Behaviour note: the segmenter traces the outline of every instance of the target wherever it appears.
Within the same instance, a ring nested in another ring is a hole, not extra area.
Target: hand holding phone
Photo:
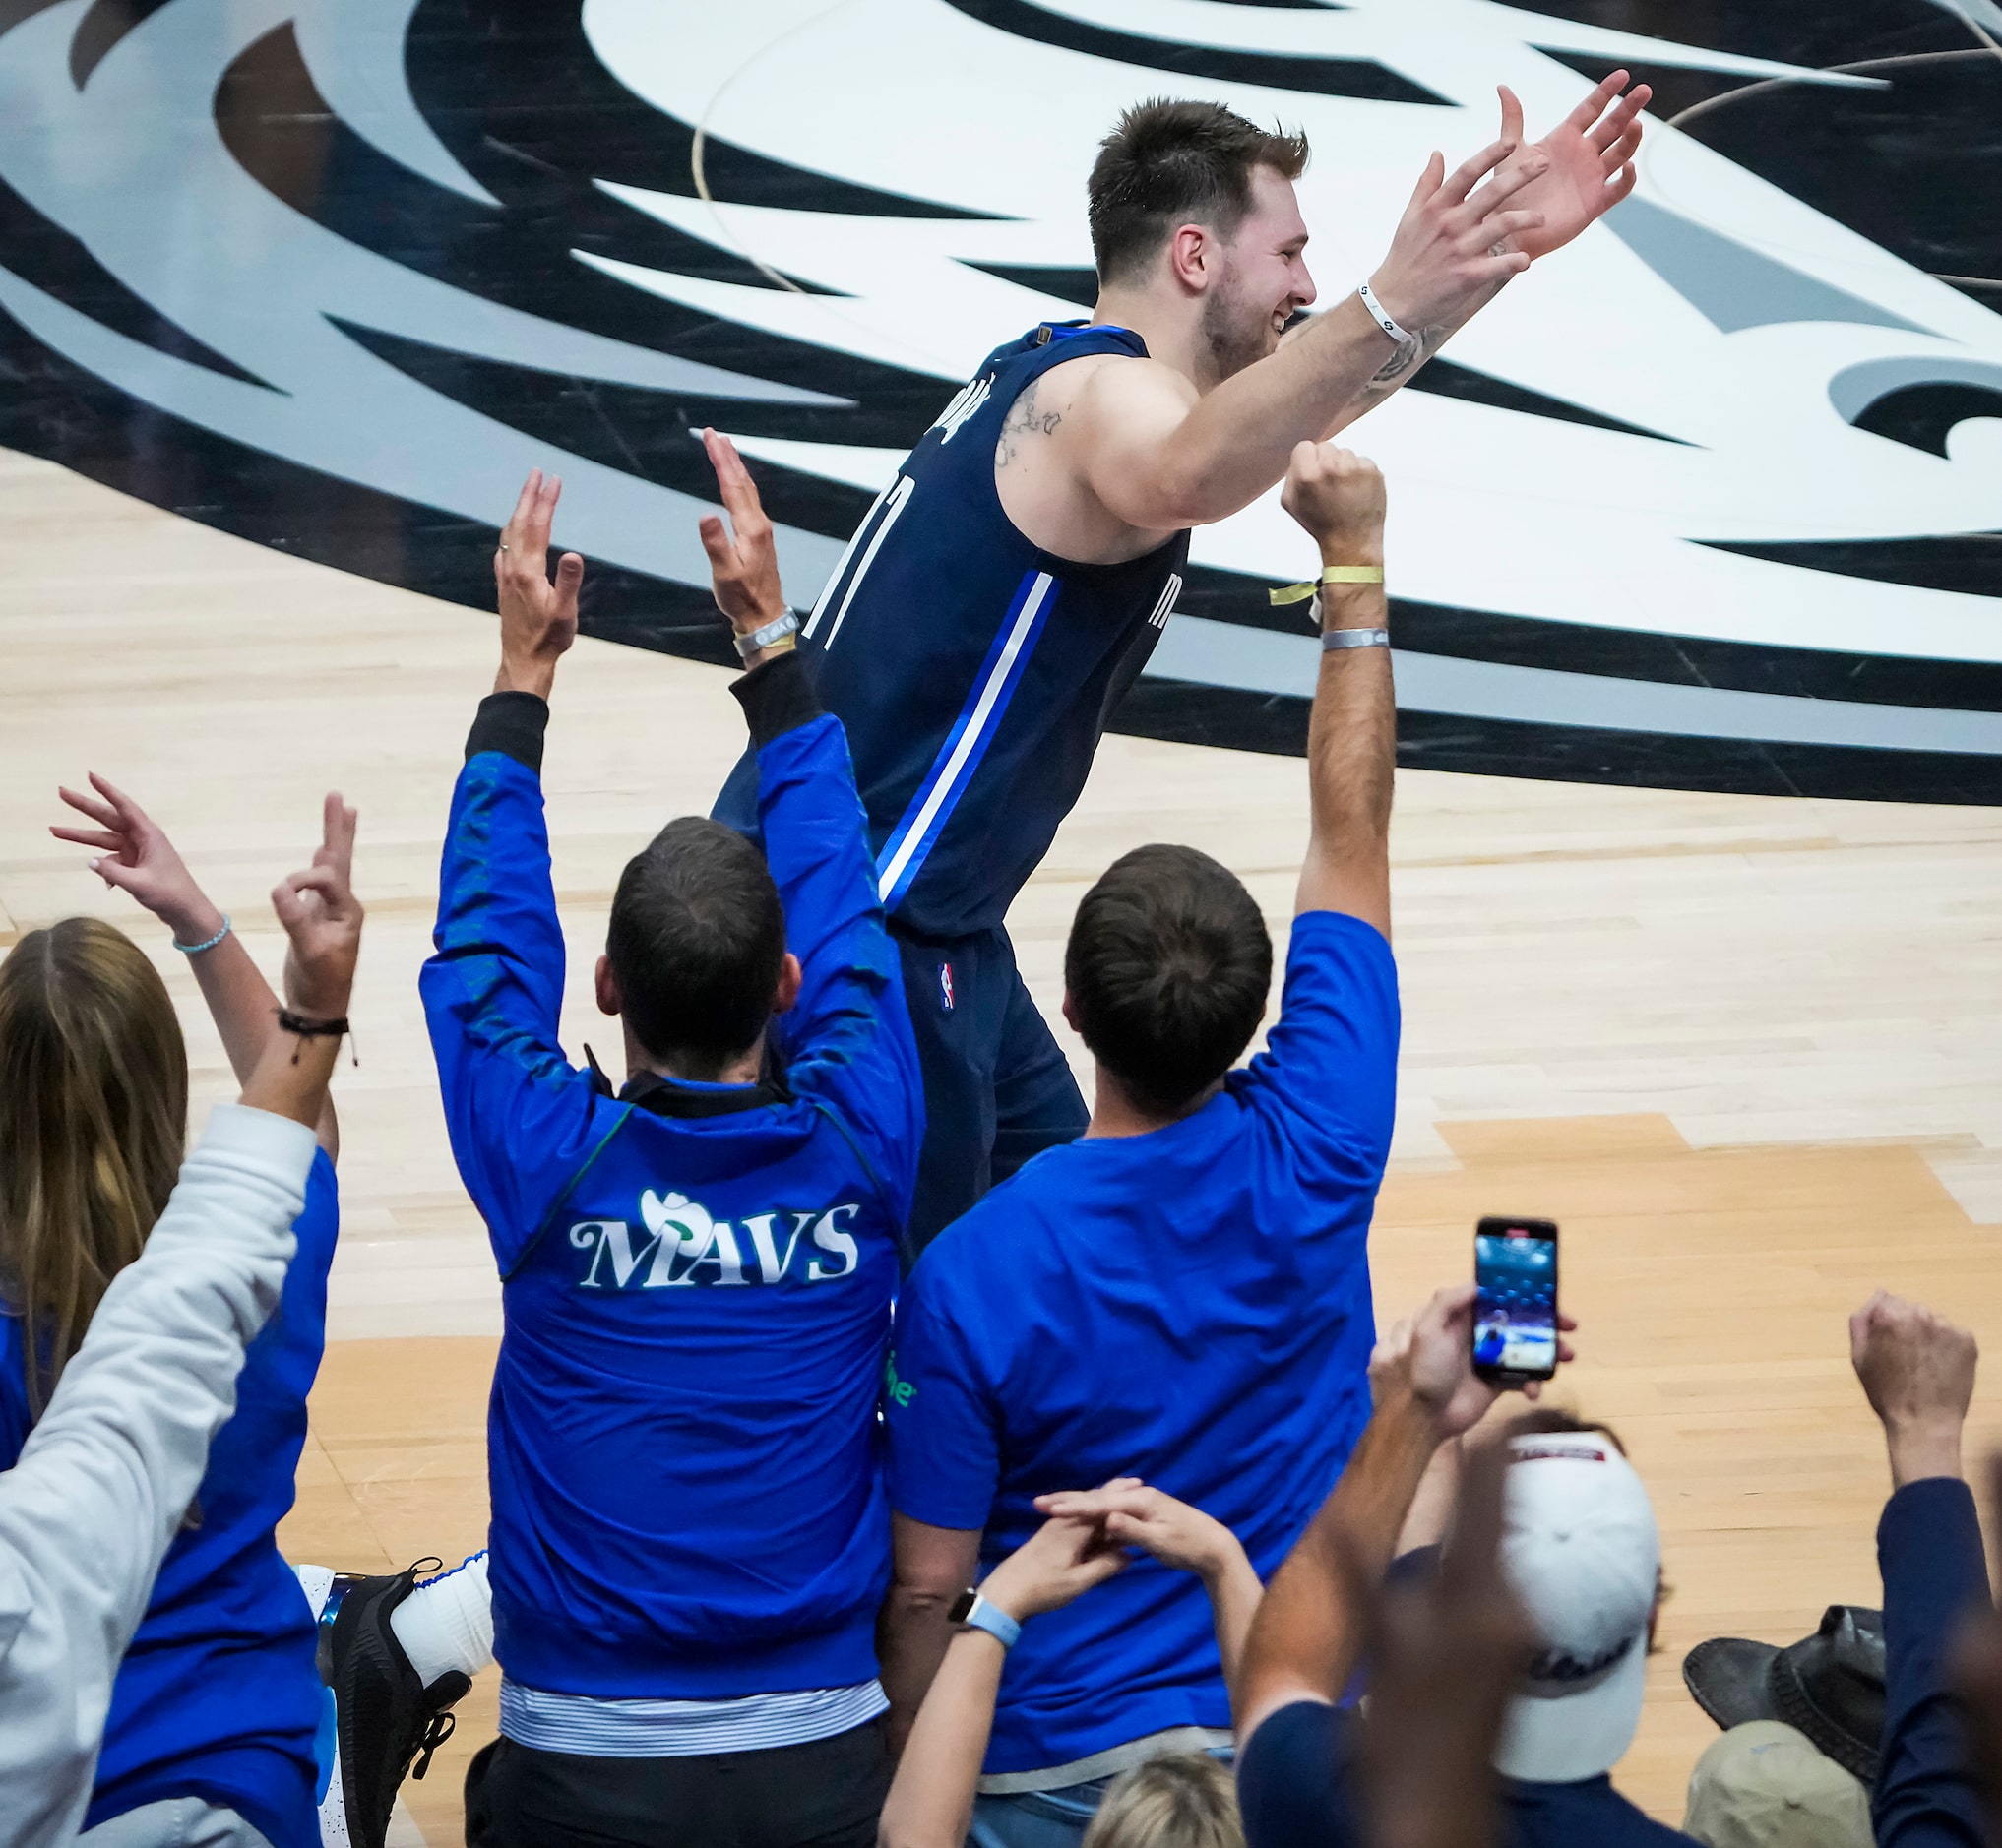
[[[1556,1223],[1545,1219],[1488,1216],[1478,1221],[1474,1242],[1476,1296],[1471,1339],[1473,1372],[1480,1378],[1504,1388],[1551,1379],[1560,1360]]]

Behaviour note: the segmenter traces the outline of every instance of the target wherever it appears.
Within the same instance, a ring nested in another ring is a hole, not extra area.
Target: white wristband
[[[1417,345],[1416,338],[1404,329],[1385,309],[1365,278],[1358,286],[1356,292],[1367,310],[1380,328],[1402,347]]]
[[[1388,628],[1376,627],[1364,629],[1336,629],[1324,631],[1320,642],[1324,652],[1357,648],[1381,647],[1388,648],[1391,645]]]

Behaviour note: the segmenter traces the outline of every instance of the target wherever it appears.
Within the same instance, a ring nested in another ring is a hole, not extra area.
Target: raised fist
[[[1376,463],[1332,442],[1317,444],[1302,441],[1293,452],[1282,493],[1282,506],[1319,543],[1325,563],[1382,564],[1387,488]]]

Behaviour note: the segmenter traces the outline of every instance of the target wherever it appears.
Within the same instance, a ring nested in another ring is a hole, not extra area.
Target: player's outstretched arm
[[[1283,476],[1295,444],[1333,436],[1399,389],[1532,260],[1566,245],[1633,189],[1640,113],[1653,93],[1643,85],[1626,95],[1623,70],[1601,83],[1556,130],[1535,145],[1525,145],[1522,106],[1504,88],[1499,138],[1449,175],[1443,155],[1433,154],[1412,193],[1385,260],[1370,279],[1373,294],[1407,339],[1390,334],[1353,292],[1301,327],[1274,352],[1204,394],[1165,366],[1101,366],[1082,390],[1063,437],[1087,485],[1111,513],[1133,526],[1162,533],[1220,520],[1246,506]]]
[[[1519,150],[1496,170],[1496,182],[1521,181],[1507,197],[1516,227],[1489,249],[1492,256],[1520,256],[1523,266],[1564,247],[1630,194],[1637,180],[1633,161],[1643,134],[1640,116],[1654,93],[1647,84],[1625,92],[1629,74],[1618,70],[1596,87],[1557,128],[1537,143],[1525,145],[1523,105],[1510,89],[1500,86],[1501,144]],[[1426,289],[1412,212],[1408,211],[1388,258],[1372,280],[1372,293],[1412,339],[1396,343],[1396,350],[1323,434],[1335,436],[1401,388],[1504,287],[1515,271],[1505,271],[1454,303],[1439,302]]]
[[[1302,443],[1292,456],[1282,504],[1317,541],[1322,565],[1364,580],[1321,585],[1324,647],[1309,727],[1310,841],[1296,896],[1296,912],[1337,911],[1358,917],[1388,937],[1391,917],[1388,847],[1396,754],[1396,702],[1388,635],[1387,595],[1382,581],[1386,488],[1374,462],[1333,445]]]

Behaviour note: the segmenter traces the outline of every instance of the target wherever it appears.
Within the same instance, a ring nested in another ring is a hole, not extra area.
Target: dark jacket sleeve
[[[839,720],[821,710],[797,652],[789,652],[755,669],[732,685],[747,716],[757,754],[759,819],[766,852],[785,912],[788,945],[802,966],[802,986],[796,1005],[778,1024],[792,1089],[828,1106],[858,1144],[899,1226],[907,1218],[924,1125],[922,1090],[915,1044],[904,998],[900,957],[884,922],[867,830],[845,732]]]
[[[1910,1482],[1892,1496],[1879,1522],[1878,1541],[1887,1647],[1887,1708],[1880,1768],[1873,1796],[1873,1823],[1878,1848],[1986,1848],[1982,1804],[1969,1771],[1961,1709],[1949,1690],[1948,1654],[1961,1619],[1988,1597],[1987,1573],[1973,1499],[1966,1483],[1951,1477]]]
[[[449,1135],[462,1178],[487,1224],[500,1271],[510,1275],[532,1246],[573,1179],[624,1114],[597,1096],[588,1074],[569,1067],[557,1035],[565,977],[565,949],[554,900],[539,770],[546,705],[531,694],[494,694],[481,704],[453,799],[443,857],[435,952],[420,973],[420,992],[438,1068]]]

